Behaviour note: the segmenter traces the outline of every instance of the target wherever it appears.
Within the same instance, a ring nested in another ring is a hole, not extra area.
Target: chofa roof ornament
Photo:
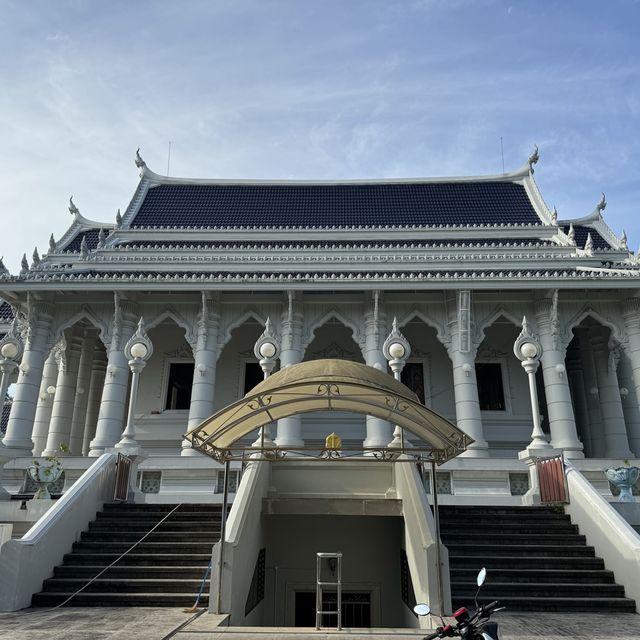
[[[532,153],[530,155],[528,159],[529,171],[532,173],[534,173],[533,165],[537,163],[538,162],[540,157],[539,152],[538,146],[534,143],[534,149]]]
[[[142,170],[147,166],[145,162],[140,155],[140,149],[139,147],[136,151],[135,158],[135,163],[136,167]]]
[[[596,207],[596,210],[600,212],[600,213],[605,209],[607,205],[606,198],[604,191],[601,195],[601,198],[599,202]]]
[[[9,271],[4,264],[3,259],[3,257],[0,257],[0,275],[10,275],[10,273]]]
[[[69,207],[68,207],[70,214],[74,216],[74,217],[78,217],[80,215],[80,211],[79,210],[73,201],[73,196],[71,196],[69,200]]]

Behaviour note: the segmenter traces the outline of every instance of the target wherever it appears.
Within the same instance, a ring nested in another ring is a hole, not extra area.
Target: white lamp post
[[[531,406],[532,407],[533,423],[532,440],[528,448],[531,449],[552,449],[551,445],[547,441],[545,435],[541,427],[537,393],[536,379],[535,375],[540,363],[540,358],[542,354],[542,347],[540,343],[530,330],[525,316],[523,319],[523,325],[522,330],[514,344],[514,352],[528,376]]]
[[[274,368],[280,352],[280,347],[279,342],[270,322],[270,318],[267,318],[264,331],[254,345],[254,355],[258,360],[263,373],[264,379],[268,378]],[[268,425],[266,425],[260,428],[258,439],[254,442],[252,446],[257,448],[274,447],[275,445],[272,439]]]
[[[383,345],[383,353],[389,364],[395,379],[401,381],[401,373],[411,353],[410,344],[400,331],[397,324],[397,318],[394,317],[391,331]],[[394,429],[393,438],[389,446],[404,449],[406,445],[404,437],[404,430],[396,424]]]
[[[136,332],[125,345],[124,352],[129,361],[129,365],[132,373],[132,379],[129,406],[126,426],[120,441],[114,447],[125,453],[138,453],[141,449],[135,438],[134,416],[136,407],[139,381],[140,374],[153,352],[153,346],[145,330],[143,318],[140,318]]]

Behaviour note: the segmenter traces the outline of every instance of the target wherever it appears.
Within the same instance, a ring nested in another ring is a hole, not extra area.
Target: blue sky
[[[0,254],[15,274],[23,252],[46,251],[50,232],[59,238],[72,220],[66,208],[70,194],[85,217],[112,222],[118,207],[125,209],[138,181],[133,159],[137,146],[152,170],[166,173],[168,142],[172,140],[171,175],[198,177],[325,179],[472,175],[501,173],[500,137],[503,141],[506,171],[520,167],[536,142],[542,155],[535,176],[549,206],[557,205],[561,219],[591,213],[603,190],[607,196],[606,219],[618,235],[626,227],[632,249],[640,245],[640,4],[637,0],[575,1],[423,0],[314,0],[48,1],[0,0],[0,171],[3,179],[0,191]]]

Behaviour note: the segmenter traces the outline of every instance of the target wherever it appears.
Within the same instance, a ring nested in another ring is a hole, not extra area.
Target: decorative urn
[[[63,471],[63,467],[61,461],[56,457],[45,458],[41,461],[35,460],[33,465],[26,469],[30,477],[37,485],[37,489],[34,495],[34,499],[51,499],[51,495],[49,491],[49,486],[56,482],[60,477]]]
[[[618,500],[621,502],[635,502],[632,492],[632,488],[640,476],[640,468],[626,464],[622,467],[606,469],[605,474],[608,480],[615,486],[620,489],[620,494]]]

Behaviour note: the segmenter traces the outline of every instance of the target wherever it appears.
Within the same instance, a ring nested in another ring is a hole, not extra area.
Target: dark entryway
[[[366,628],[371,627],[371,593],[342,592],[342,626],[348,628]],[[315,627],[316,623],[315,611],[316,599],[316,593],[312,591],[301,591],[295,593],[295,627]],[[336,611],[337,593],[323,592],[323,611]],[[323,616],[322,627],[337,627],[337,614]]]

